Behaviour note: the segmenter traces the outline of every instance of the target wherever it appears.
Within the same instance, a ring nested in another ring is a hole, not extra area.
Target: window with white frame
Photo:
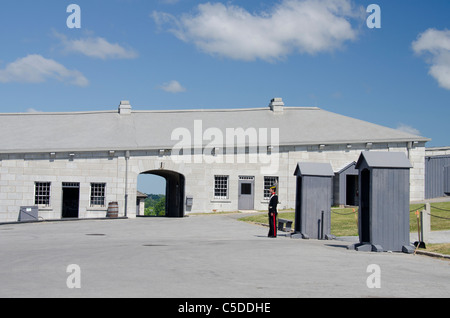
[[[270,192],[270,188],[274,186],[278,186],[278,177],[276,176],[265,176],[264,179],[264,199],[269,199],[271,194]]]
[[[35,204],[38,205],[46,206],[50,206],[51,185],[51,182],[35,182]]]
[[[105,203],[106,183],[91,183],[91,188],[90,205],[93,206],[100,206],[105,207]]]
[[[228,197],[228,182],[229,176],[223,175],[216,175],[215,177],[214,194],[214,198],[217,199],[227,199]]]

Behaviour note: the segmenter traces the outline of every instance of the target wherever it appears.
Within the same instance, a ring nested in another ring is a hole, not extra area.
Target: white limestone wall
[[[278,155],[278,168],[272,173],[264,173],[264,168],[268,164],[256,163],[249,163],[248,155],[244,163],[231,163],[227,163],[226,154],[221,162],[208,163],[203,159],[196,163],[192,156],[190,163],[183,162],[182,164],[174,162],[171,157],[167,155],[150,158],[145,156],[131,158],[130,162],[137,162],[131,165],[136,167],[133,171],[133,183],[136,183],[137,177],[140,173],[162,167],[183,174],[186,178],[185,194],[193,196],[194,206],[186,212],[207,212],[238,211],[238,192],[239,176],[255,176],[255,195],[254,206],[255,210],[266,210],[268,202],[263,198],[264,188],[264,176],[276,176],[280,179],[278,192],[280,202],[279,209],[295,208],[296,179],[293,174],[299,161],[330,163],[334,171],[338,171],[353,161],[357,161],[362,151],[387,151],[404,152],[410,159],[412,164],[411,175],[410,196],[411,200],[422,200],[424,196],[424,144],[416,145],[409,150],[406,143],[390,143],[388,144],[375,144],[368,150],[365,144],[353,145],[349,148],[345,145],[327,145],[323,150],[316,146],[280,147]],[[214,179],[215,175],[229,175],[229,184],[228,199],[214,199]]]
[[[60,219],[62,212],[62,182],[80,182],[79,218],[86,218],[105,217],[107,209],[107,202],[118,201],[120,207],[123,207],[125,182],[122,166],[125,159],[118,157],[110,157],[104,153],[87,153],[77,154],[71,159],[68,153],[59,153],[52,159],[48,153],[44,154],[0,155],[0,222],[18,221],[20,206],[35,206],[35,182],[51,182],[51,197],[49,206],[39,206],[39,216],[44,219]],[[106,183],[106,207],[90,207],[90,183]]]
[[[433,147],[431,148],[426,148],[425,153],[426,151],[426,156],[437,156],[446,155],[450,155],[450,147]]]
[[[334,171],[338,171],[353,161],[357,161],[361,152],[368,149],[362,144],[349,148],[345,145],[327,145],[321,150],[318,145],[312,146],[280,147],[278,154],[271,154],[278,159],[277,169],[268,174],[263,171],[268,165],[259,161],[252,163],[248,157],[240,164],[232,154],[228,162],[225,155],[223,162],[206,162],[204,158],[191,157],[191,162],[175,161],[168,151],[161,155],[158,150],[146,151],[131,151],[128,163],[128,202],[127,217],[136,216],[136,195],[138,174],[160,169],[178,172],[186,177],[185,195],[193,195],[194,206],[186,212],[214,212],[238,210],[238,188],[239,176],[255,176],[255,192],[254,209],[259,210],[267,210],[267,200],[263,199],[264,176],[279,176],[279,209],[295,208],[296,178],[292,176],[299,161],[331,163]],[[76,153],[71,160],[69,153],[57,153],[54,159],[48,153],[38,154],[0,154],[0,222],[17,221],[20,207],[34,205],[35,182],[51,182],[51,203],[49,207],[40,207],[39,216],[45,219],[60,219],[62,211],[62,182],[80,182],[79,218],[105,217],[108,202],[115,201],[119,202],[119,214],[124,215],[125,198],[126,160],[124,151],[118,151],[111,155],[107,152],[100,152]],[[405,143],[391,143],[387,144],[374,144],[369,151],[401,151],[408,155],[413,166],[411,171],[410,200],[424,200],[424,165],[425,149],[422,143],[414,145],[410,150]],[[90,207],[90,186],[91,182],[106,183],[106,207]],[[214,175],[229,175],[229,190],[227,199],[214,199]]]
[[[425,147],[423,143],[421,145],[417,145],[410,149],[406,151],[409,157],[408,157],[413,167],[410,171],[410,201],[420,201],[425,199]]]

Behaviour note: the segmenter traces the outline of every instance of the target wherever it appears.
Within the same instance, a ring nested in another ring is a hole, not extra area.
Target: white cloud
[[[34,108],[27,108],[26,111],[28,113],[40,113],[43,111],[37,110]]]
[[[350,0],[283,0],[267,12],[253,13],[235,5],[218,3],[207,3],[198,5],[196,14],[184,14],[180,18],[163,12],[153,12],[151,16],[159,27],[165,27],[181,40],[192,43],[205,52],[234,59],[250,61],[257,59],[269,61],[281,59],[296,51],[302,53],[312,54],[334,50],[342,47],[345,42],[355,40],[357,36],[357,32],[348,20],[359,17],[360,11],[355,9]]]
[[[51,59],[47,59],[39,55],[29,55],[23,58],[20,58],[9,64],[3,69],[0,70],[0,82],[5,83],[11,82],[32,83],[37,83],[44,82],[48,79],[55,79],[63,82],[67,82],[73,85],[82,86],[87,86],[89,82],[83,75],[82,73],[76,70],[69,70],[61,64]]]
[[[419,130],[409,125],[403,124],[404,123],[399,123],[396,129],[403,132],[418,136],[421,136],[421,134]]]
[[[137,52],[132,49],[127,49],[116,43],[114,44],[108,42],[105,38],[99,37],[90,37],[79,39],[68,39],[65,35],[61,34],[55,32],[55,36],[59,38],[65,52],[74,53],[80,53],[87,56],[95,58],[106,59],[132,59],[138,56]]]
[[[178,81],[174,80],[171,81],[167,83],[165,83],[159,87],[161,89],[167,92],[172,93],[176,93],[185,92],[186,90]]]
[[[412,43],[412,47],[415,53],[419,55],[426,55],[426,60],[430,65],[429,74],[436,79],[440,87],[450,90],[450,30],[444,30],[442,31],[431,28],[418,35],[417,40]]]

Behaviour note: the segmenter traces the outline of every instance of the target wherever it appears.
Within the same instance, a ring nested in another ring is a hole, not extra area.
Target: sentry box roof
[[[358,160],[355,168],[358,169],[363,163],[371,168],[413,168],[410,162],[404,153],[400,152],[373,152],[365,151],[361,153],[361,154]]]
[[[299,162],[295,170],[294,175],[298,177],[305,176],[323,176],[330,177],[334,176],[334,173],[330,163],[321,163],[303,162]]]

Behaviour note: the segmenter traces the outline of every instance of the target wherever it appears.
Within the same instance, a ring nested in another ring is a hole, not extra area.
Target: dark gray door
[[[238,187],[239,187],[238,209],[241,210],[253,210],[254,208],[254,177],[252,176],[240,176],[239,179],[239,183]]]
[[[354,206],[358,204],[357,199],[358,201],[358,194],[357,196],[358,188],[358,175],[347,175],[346,178],[346,205],[350,205]]]
[[[444,166],[444,194],[449,195],[450,193],[450,166],[446,166],[445,168]]]
[[[359,227],[360,239],[361,243],[367,243],[371,242],[371,228],[370,224],[371,204],[370,200],[371,182],[371,177],[369,169],[364,169],[361,173],[361,178],[360,185],[361,189],[360,194],[361,198],[360,199],[360,205],[359,218],[360,216]]]

